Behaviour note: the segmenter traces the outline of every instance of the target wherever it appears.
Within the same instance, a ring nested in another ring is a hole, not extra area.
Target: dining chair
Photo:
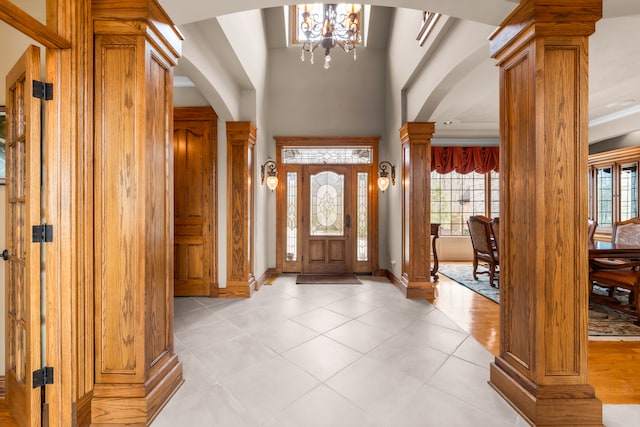
[[[589,218],[588,221],[588,239],[590,242],[594,240],[595,233],[598,225],[597,221],[594,220]]]
[[[616,245],[621,244],[633,246],[640,246],[640,218],[636,217],[627,220],[614,223],[612,233],[612,240]]]
[[[499,217],[496,217],[491,220],[491,227],[493,238],[493,243],[496,251],[499,255]]]
[[[494,243],[494,239],[491,226],[491,220],[484,216],[471,216],[467,222],[470,234],[474,254],[473,263],[473,277],[477,280],[477,273],[488,273],[491,287],[497,287],[494,282],[499,264],[498,253]],[[489,271],[477,271],[479,264],[485,264]]]
[[[607,289],[609,297],[615,297],[617,288],[625,289],[629,291],[629,304],[634,308],[637,314],[640,309],[640,264],[639,260],[619,259],[591,259],[590,264],[589,281],[590,281],[592,293],[594,283]],[[640,247],[640,218],[636,217],[628,220],[615,223],[612,230],[612,242],[617,245],[634,246]],[[640,324],[637,319],[635,324]]]

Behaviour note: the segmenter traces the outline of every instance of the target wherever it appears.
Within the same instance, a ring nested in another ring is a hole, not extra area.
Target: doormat
[[[362,284],[358,277],[352,274],[299,274],[296,278],[296,284],[339,284],[337,285],[346,284]]]

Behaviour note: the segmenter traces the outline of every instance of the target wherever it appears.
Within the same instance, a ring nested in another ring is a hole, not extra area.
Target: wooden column
[[[554,2],[546,0],[523,0],[490,39],[491,52],[500,66],[501,158],[500,236],[501,276],[501,350],[491,367],[490,383],[530,424],[538,426],[602,426],[602,405],[587,381],[588,270],[587,265],[587,174],[588,36],[593,33],[602,12],[601,0],[581,0],[570,2]]]
[[[227,122],[227,166],[228,170],[227,189],[227,277],[226,290],[219,290],[223,296],[244,297],[250,297],[257,285],[254,275],[253,248],[254,234],[253,203],[254,149],[256,138],[256,128],[251,122]]]
[[[92,0],[92,11],[94,34],[94,110],[95,132],[94,141],[95,265],[95,383],[91,408],[91,424],[148,425],[182,382],[182,366],[174,352],[173,339],[173,131],[173,69],[180,54],[181,36],[161,7],[153,0],[129,0],[121,2],[114,9],[112,0]]]
[[[430,270],[430,185],[431,141],[435,128],[435,124],[428,122],[408,122],[400,130],[400,137],[402,145],[402,175],[403,195],[402,246],[402,273],[401,282],[408,298],[416,298],[433,297],[435,293],[435,283],[431,281]]]

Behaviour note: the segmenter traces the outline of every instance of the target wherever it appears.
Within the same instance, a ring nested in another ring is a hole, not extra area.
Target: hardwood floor
[[[11,416],[7,407],[5,399],[0,399],[0,426],[7,427],[19,427],[15,419]]]
[[[640,404],[640,341],[589,341],[588,365],[588,383],[595,387],[597,396],[606,404]],[[450,317],[463,329],[495,355],[499,353],[500,340],[499,319],[499,305],[461,285],[441,275],[435,297],[432,302],[442,311]]]

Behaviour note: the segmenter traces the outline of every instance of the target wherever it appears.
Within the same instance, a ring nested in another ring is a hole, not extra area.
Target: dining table
[[[601,258],[613,258],[635,260],[640,260],[640,246],[625,244],[619,244],[609,241],[589,241],[588,258],[591,260]]]

